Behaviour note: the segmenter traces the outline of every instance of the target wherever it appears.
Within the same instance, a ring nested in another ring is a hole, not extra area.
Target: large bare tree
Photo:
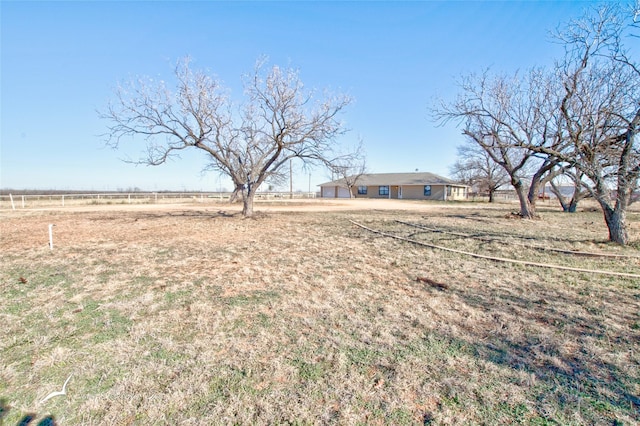
[[[480,146],[508,172],[521,202],[521,213],[523,217],[535,212],[533,203],[538,187],[560,173],[569,173],[579,190],[584,189],[601,205],[611,241],[626,245],[630,241],[626,223],[626,214],[640,177],[640,148],[638,138],[640,127],[640,66],[623,42],[636,38],[638,10],[626,10],[618,3],[608,3],[563,27],[555,36],[565,47],[565,54],[552,71],[532,70],[526,79],[487,78],[486,73],[480,77],[463,79],[461,95],[455,103],[441,106],[436,116],[444,121],[453,119],[462,124],[464,134]],[[536,157],[539,167],[534,172],[527,198],[518,177],[526,162]]]
[[[117,88],[114,99],[100,116],[109,120],[107,143],[115,148],[128,137],[143,138],[146,142],[146,156],[138,162],[151,165],[163,164],[167,159],[185,149],[199,149],[208,154],[209,168],[232,178],[236,192],[243,195],[243,216],[253,216],[253,202],[256,191],[263,182],[273,178],[295,157],[307,163],[324,164],[335,156],[336,138],[346,131],[337,116],[350,102],[350,97],[343,95],[319,94],[305,89],[297,71],[276,66],[267,67],[264,60],[258,61],[253,73],[244,78],[246,102],[237,106],[231,102],[228,92],[219,81],[204,72],[191,70],[190,60],[179,61],[175,69],[176,87],[173,92],[165,82],[139,78]]]
[[[571,21],[556,34],[557,38],[565,47],[565,57],[556,64],[556,77],[562,86],[556,101],[559,120],[559,142],[528,147],[538,152],[560,159],[574,168],[574,180],[580,183],[601,206],[609,232],[609,240],[622,244],[630,242],[626,222],[626,214],[640,177],[640,148],[638,138],[640,127],[640,71],[624,44],[635,24],[633,11],[626,10],[618,4],[606,4],[593,11],[589,11],[580,19]]]
[[[534,69],[522,77],[517,73],[512,76],[496,75],[492,76],[488,72],[466,75],[459,81],[460,93],[455,101],[448,103],[442,101],[432,109],[434,119],[444,124],[452,120],[462,127],[462,133],[473,143],[485,151],[492,161],[501,166],[507,174],[520,202],[520,216],[528,219],[537,217],[536,204],[539,189],[556,173],[559,160],[552,156],[534,151],[529,147],[543,145],[547,139],[555,137],[550,109],[546,101],[553,88],[547,76],[542,70]]]

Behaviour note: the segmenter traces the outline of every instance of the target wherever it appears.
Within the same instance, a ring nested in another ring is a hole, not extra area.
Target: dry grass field
[[[628,214],[634,243],[627,247],[610,245],[600,211],[561,214],[555,207],[543,209],[541,221],[523,221],[511,218],[512,205],[416,203],[385,200],[379,205],[355,200],[342,203],[257,204],[257,218],[241,219],[237,207],[224,204],[97,206],[0,212],[0,395],[5,425],[15,425],[26,413],[52,414],[61,425],[200,424],[562,424],[640,424],[640,278],[545,268],[486,260],[388,238],[356,226],[352,220],[371,228],[436,245],[490,256],[640,275],[640,211]],[[545,249],[616,254],[620,257],[583,256]],[[51,392],[58,391],[71,374],[65,394],[40,402]],[[54,224],[54,250],[48,248],[48,224]]]

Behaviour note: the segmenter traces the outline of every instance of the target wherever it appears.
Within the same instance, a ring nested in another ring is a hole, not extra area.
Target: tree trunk
[[[568,206],[568,209],[564,211],[570,213],[575,213],[577,210],[578,203],[580,198],[576,197],[575,193]]]
[[[566,197],[562,195],[559,187],[552,181],[551,184],[551,190],[554,194],[558,200],[561,205],[563,212],[568,213],[576,213],[578,204],[581,199],[584,198],[584,194],[580,192],[580,188],[577,184],[574,189],[574,193],[570,200]]]
[[[562,209],[564,213],[570,212],[571,205],[570,204],[573,199],[568,203],[566,201],[564,198],[565,197],[558,197],[558,199],[561,205]]]
[[[230,197],[229,202],[234,204],[237,200],[238,202],[239,194],[242,194],[244,197],[243,190],[243,184],[235,184],[235,188],[233,192]]]
[[[528,210],[532,216],[527,218],[537,218],[536,207],[538,198],[538,194],[540,186],[540,181],[537,173],[532,179],[527,196],[528,206]]]
[[[494,201],[494,196],[495,190],[491,190],[490,188],[489,193],[489,203],[493,203]]]
[[[592,194],[601,206],[609,233],[609,241],[624,245],[628,244],[630,240],[626,225],[626,213],[630,198],[631,192],[621,191],[621,187],[625,186],[618,183],[618,190],[616,200],[612,200],[608,190],[605,186],[602,180],[596,182],[596,191]]]
[[[626,212],[618,209],[613,209],[609,206],[601,203],[604,214],[605,221],[609,231],[609,241],[624,245],[629,244],[629,235],[626,228]]]
[[[253,216],[254,212],[253,206],[255,193],[252,187],[250,190],[243,192],[243,207],[242,214],[244,218],[249,218]]]
[[[512,185],[513,185],[520,202],[520,216],[524,219],[532,219],[537,218],[535,204],[530,203],[528,195],[525,190],[524,186],[520,180],[514,182],[512,179]]]

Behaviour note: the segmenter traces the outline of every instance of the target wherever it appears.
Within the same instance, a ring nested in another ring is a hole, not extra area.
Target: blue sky
[[[127,156],[138,159],[145,146],[134,141],[117,151],[105,147],[102,136],[108,123],[98,117],[119,82],[141,75],[170,79],[175,61],[189,54],[195,67],[209,70],[223,81],[237,101],[242,99],[241,75],[251,71],[257,58],[267,54],[272,64],[297,68],[306,87],[346,92],[355,99],[342,116],[350,132],[339,140],[350,146],[363,139],[370,172],[427,171],[447,176],[463,138],[454,126],[439,127],[429,119],[428,108],[437,96],[450,100],[456,93],[455,79],[462,74],[487,69],[502,73],[551,64],[562,49],[552,42],[548,33],[571,18],[578,18],[593,2],[528,1],[454,2],[421,1],[405,2],[311,2],[221,2],[207,1],[125,2],[59,2],[1,1],[0,187],[20,189],[56,189],[113,190],[137,187],[147,190],[214,190],[231,187],[227,179],[201,172],[207,160],[202,152],[185,152],[181,158],[159,167],[136,166],[120,161]],[[294,178],[294,190],[308,190],[309,174],[298,172]],[[324,169],[311,171],[311,188],[330,179]]]

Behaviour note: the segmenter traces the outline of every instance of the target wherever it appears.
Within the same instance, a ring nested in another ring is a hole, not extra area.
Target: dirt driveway
[[[451,203],[413,200],[381,199],[305,199],[301,200],[255,200],[254,210],[259,213],[290,211],[303,212],[378,210],[404,210],[408,211],[425,212],[443,209],[456,208],[468,209],[478,208],[478,203],[452,202]],[[243,204],[216,200],[208,200],[202,201],[195,199],[191,201],[168,202],[150,203],[136,203],[72,204],[68,203],[67,206],[48,206],[11,210],[6,209],[0,210],[0,215],[24,214],[24,212],[62,211],[76,212],[123,211],[162,211],[185,210],[206,210],[213,209],[230,213],[241,212]],[[483,208],[492,208],[493,206],[483,203]],[[497,208],[504,208],[504,204],[495,206]]]

